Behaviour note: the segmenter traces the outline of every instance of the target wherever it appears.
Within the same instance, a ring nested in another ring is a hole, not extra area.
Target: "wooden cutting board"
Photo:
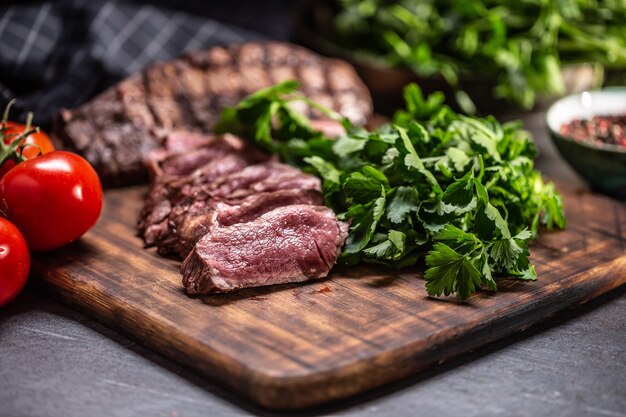
[[[305,407],[352,395],[414,373],[428,366],[523,329],[563,309],[589,300],[626,282],[626,204],[584,192],[564,192],[569,225],[565,231],[545,234],[531,247],[540,280],[531,284],[501,279],[498,293],[480,292],[464,304],[454,299],[437,300],[427,297],[421,275],[415,270],[394,270],[369,267],[338,269],[326,280],[304,284],[245,290],[237,293],[190,298],[183,293],[177,261],[165,259],[143,248],[141,240],[135,236],[135,223],[146,188],[140,187],[106,192],[103,214],[97,226],[78,242],[59,251],[34,257],[33,271],[53,293],[114,329],[119,330],[168,357],[210,377],[262,405],[274,409],[289,409]]]

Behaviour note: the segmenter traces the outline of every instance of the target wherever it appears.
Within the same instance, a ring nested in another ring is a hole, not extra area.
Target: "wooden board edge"
[[[352,364],[331,372],[279,377],[248,367],[229,358],[216,357],[208,358],[201,354],[184,356],[178,355],[173,338],[162,338],[161,329],[154,328],[138,335],[136,327],[132,326],[133,320],[141,320],[140,314],[136,313],[137,317],[127,317],[118,324],[120,328],[110,326],[111,311],[102,310],[102,304],[89,305],[77,301],[72,295],[81,290],[80,286],[65,286],[73,290],[65,290],[55,285],[45,272],[34,270],[35,274],[49,291],[69,305],[78,309],[116,331],[121,330],[128,337],[178,363],[196,372],[201,373],[238,394],[265,408],[273,410],[295,410],[319,405],[351,396],[412,375],[434,365],[523,330],[564,310],[584,303],[626,284],[626,259],[622,257],[568,278],[573,284],[526,305],[522,308],[497,317],[495,320],[473,329],[458,329],[456,338],[446,340],[445,346],[434,344],[420,351],[421,344],[412,344],[381,354],[374,360]],[[238,372],[224,372],[224,368],[233,369],[237,368]],[[621,276],[616,277],[615,270],[625,271]]]
[[[446,340],[445,345],[434,344],[416,354],[417,347],[409,345],[397,350],[383,353],[374,361],[367,363],[358,363],[327,374],[321,373],[299,377],[277,378],[265,376],[257,380],[251,393],[252,400],[266,408],[274,410],[290,410],[310,407],[352,396],[413,375],[438,363],[452,359],[487,344],[527,329],[563,310],[580,305],[626,284],[626,258],[619,258],[569,278],[577,283],[574,286],[552,293],[542,299],[499,317],[493,321],[468,331],[458,330],[456,338]],[[615,270],[625,271],[616,279]],[[537,304],[546,303],[541,308],[537,308]],[[392,368],[387,364],[395,364]]]

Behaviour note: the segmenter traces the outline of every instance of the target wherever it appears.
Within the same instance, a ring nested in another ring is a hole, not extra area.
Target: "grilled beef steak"
[[[331,209],[322,206],[300,205],[290,205],[277,208],[250,222],[236,224],[226,227],[214,227],[200,240],[182,264],[183,283],[188,294],[205,294],[213,291],[226,292],[239,288],[278,284],[288,282],[301,282],[308,279],[325,277],[331,269],[348,234],[348,224],[338,221]]]
[[[147,246],[156,245],[160,254],[178,254],[186,259],[184,263],[184,282],[190,294],[232,290],[238,288],[297,281],[326,276],[336,259],[347,235],[347,224],[338,221],[332,211],[322,206],[321,182],[318,178],[276,161],[229,135],[208,137],[183,135],[166,146],[168,150],[151,154],[152,187],[147,197],[138,226]],[[237,274],[237,261],[243,266]]]
[[[270,42],[266,43],[248,43],[225,47],[216,47],[185,55],[174,61],[157,63],[113,86],[89,102],[73,110],[62,110],[56,120],[53,133],[69,149],[83,155],[96,169],[104,185],[111,186],[140,183],[148,179],[148,172],[142,162],[147,155],[158,155],[168,148],[169,132],[179,130],[209,132],[224,107],[234,105],[243,97],[261,88],[289,79],[301,80],[304,95],[335,110],[359,124],[365,123],[372,113],[371,96],[351,66],[343,61],[321,57],[301,47],[283,43]],[[321,117],[318,113],[304,106],[303,110],[315,118]]]

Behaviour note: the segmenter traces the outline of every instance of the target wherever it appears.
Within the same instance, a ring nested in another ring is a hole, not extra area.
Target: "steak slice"
[[[348,224],[337,220],[332,210],[322,206],[300,205],[291,205],[277,208],[250,222],[236,224],[226,227],[215,227],[200,239],[192,251],[182,264],[183,283],[188,294],[206,294],[213,291],[225,292],[244,287],[252,287],[302,281],[326,277],[338,257],[341,248],[348,234]]]
[[[235,104],[244,97],[261,88],[290,79],[300,80],[304,95],[342,114],[358,124],[364,124],[372,114],[372,102],[368,91],[352,67],[344,61],[322,57],[301,47],[285,43],[272,42],[262,43],[255,42],[223,47],[214,47],[185,55],[173,61],[156,63],[122,81],[88,102],[72,110],[62,109],[56,118],[52,131],[65,147],[82,155],[94,166],[104,186],[115,186],[139,183],[148,180],[148,172],[142,162],[147,156],[157,154],[168,145],[163,142],[163,133],[179,130],[202,132],[210,131],[224,108]],[[303,104],[301,109],[315,119],[325,118],[318,112]]]
[[[242,200],[212,201],[208,202],[200,201],[193,204],[185,215],[177,223],[177,235],[171,244],[175,248],[167,248],[168,252],[176,250],[182,259],[186,257],[200,238],[206,234],[213,228],[219,226],[228,226],[239,223],[244,223],[254,220],[260,216],[279,207],[297,204],[322,205],[323,201],[322,194],[317,190],[286,189],[250,195]],[[161,242],[159,249],[164,250],[168,242]]]
[[[191,174],[187,176],[156,176],[146,199],[138,221],[138,232],[144,239],[147,246],[153,246],[159,238],[158,236],[167,229],[167,219],[174,204],[186,199],[208,199],[211,182],[224,188],[224,193],[229,189],[233,190],[260,180],[264,179],[273,173],[275,174],[284,170],[291,172],[298,171],[293,168],[272,162],[250,166],[250,162],[243,156],[238,154],[231,154],[215,160],[197,169]]]
[[[157,151],[153,151],[144,161],[151,172],[153,178],[164,175],[175,176],[185,176],[213,160],[225,155],[237,153],[244,155],[252,162],[260,162],[270,157],[247,142],[231,134],[217,135],[203,135],[190,132],[178,132],[168,134],[164,141],[164,148]]]
[[[208,186],[208,191],[211,197],[217,199],[231,199],[242,198],[255,193],[267,192],[284,189],[290,189],[295,188],[305,190],[309,189],[321,191],[321,183],[318,177],[304,173],[298,169],[282,163],[272,161],[266,163],[254,165],[248,167],[240,172],[225,176],[215,181]]]
[[[297,169],[281,163],[271,161],[266,163],[249,166],[242,170],[222,177],[212,182],[206,182],[204,177],[199,177],[197,181],[184,187],[179,194],[170,198],[171,212],[168,217],[167,228],[162,228],[155,240],[159,253],[166,255],[178,253],[180,234],[178,229],[181,222],[189,216],[201,215],[210,210],[211,203],[222,200],[240,200],[250,196],[281,190],[321,191],[321,183],[317,177],[303,173]]]
[[[167,135],[164,140],[165,148],[150,154],[146,163],[150,168],[153,180],[138,221],[138,231],[148,246],[153,245],[161,232],[167,228],[165,221],[171,210],[170,196],[177,195],[182,187],[193,181],[209,181],[240,170],[251,164],[269,160],[271,157],[236,136],[228,134],[220,135],[204,135],[180,131],[176,131]]]
[[[153,161],[158,162],[165,160],[166,158],[175,154],[184,153],[210,144],[214,142],[216,138],[216,135],[207,135],[183,130],[179,131],[164,132],[164,136],[160,143],[160,147],[149,153],[144,159],[147,164]]]
[[[138,234],[143,237],[146,246],[153,246],[162,234],[166,233],[168,226],[168,218],[172,209],[172,201],[178,197],[181,190],[190,183],[205,181],[218,178],[245,169],[250,163],[245,156],[237,154],[227,154],[212,161],[199,168],[188,176],[173,176],[169,175],[159,176],[155,178],[146,199],[138,221]]]

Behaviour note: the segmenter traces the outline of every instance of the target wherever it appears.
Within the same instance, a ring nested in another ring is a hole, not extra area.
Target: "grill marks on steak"
[[[120,185],[126,183],[136,183],[143,182],[148,179],[147,171],[142,163],[142,157],[149,154],[159,146],[154,134],[149,130],[153,125],[140,123],[139,111],[127,111],[125,101],[121,100],[116,89],[112,88],[103,93],[95,99],[72,111],[63,110],[58,114],[56,125],[61,127],[54,128],[53,132],[63,143],[65,147],[82,155],[93,165],[105,185]],[[124,82],[131,83],[141,82],[139,76],[134,76]],[[128,103],[137,103],[134,99],[129,99]]]
[[[249,222],[235,224],[228,227],[215,227],[200,239],[182,265],[183,281],[188,294],[205,294],[212,291],[230,291],[238,288],[259,286],[289,282],[301,282],[308,279],[325,277],[333,265],[348,234],[348,225],[337,220],[331,209],[322,206],[300,205],[290,205],[277,208]]]
[[[342,61],[322,57],[298,46],[283,43],[269,42],[217,47],[185,55],[174,61],[157,63],[117,84],[89,102],[73,110],[62,110],[57,118],[53,132],[67,147],[85,156],[96,169],[105,185],[110,186],[144,182],[148,177],[142,160],[148,155],[166,148],[161,133],[178,130],[210,131],[224,107],[234,105],[243,97],[259,89],[287,79],[296,79],[301,81],[304,94],[328,106],[359,124],[365,123],[372,113],[371,99],[366,88],[350,65]],[[322,118],[318,112],[305,106],[301,109],[314,118]]]

